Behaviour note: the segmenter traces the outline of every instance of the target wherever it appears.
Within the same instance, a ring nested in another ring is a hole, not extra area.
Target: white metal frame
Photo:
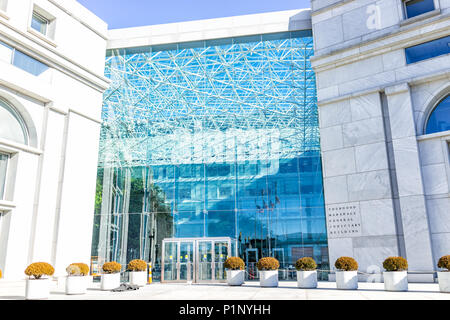
[[[4,180],[3,190],[0,190],[0,194],[2,194],[1,198],[0,196],[0,201],[5,200],[6,193],[7,189],[8,180],[9,170],[9,164],[11,156],[10,154],[2,152],[0,151],[0,155],[3,155],[7,157],[6,164],[5,181]]]
[[[226,242],[228,245],[228,256],[233,256],[237,255],[237,244],[235,247],[234,252],[232,252],[232,242],[236,242],[236,240],[229,237],[214,237],[208,238],[172,238],[164,239],[162,245],[161,278],[161,283],[185,283],[191,281],[195,283],[211,283],[224,282],[227,280],[215,280],[215,244],[221,242]],[[211,279],[205,280],[199,279],[199,267],[200,263],[199,246],[201,242],[211,242]],[[167,280],[164,278],[165,268],[165,251],[167,243],[177,243],[177,255],[175,264],[176,268],[176,280]],[[181,243],[192,243],[193,247],[192,258],[193,263],[192,267],[188,262],[188,275],[187,279],[180,280],[180,247]],[[190,268],[192,268],[192,279],[189,279],[191,272]]]

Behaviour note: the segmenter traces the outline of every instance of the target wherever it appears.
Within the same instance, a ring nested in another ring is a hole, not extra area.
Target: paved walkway
[[[318,289],[298,289],[295,282],[280,282],[279,288],[260,288],[258,282],[248,282],[240,287],[231,287],[224,284],[195,284],[191,285],[183,284],[166,284],[156,283],[146,286],[135,291],[117,293],[99,290],[99,283],[93,283],[86,295],[72,296],[65,295],[63,282],[58,286],[57,282],[52,282],[50,300],[275,300],[279,299],[284,300],[380,300],[386,299],[391,300],[395,299],[408,300],[450,300],[450,294],[440,293],[438,284],[409,284],[409,292],[386,292],[382,283],[368,283],[360,282],[358,290],[352,291],[337,290],[334,282],[319,282]],[[0,300],[24,300],[25,281],[15,282],[7,282],[0,279]]]

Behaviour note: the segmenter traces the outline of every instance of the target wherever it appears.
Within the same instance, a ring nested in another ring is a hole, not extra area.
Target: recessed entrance
[[[227,237],[221,238],[173,238],[163,240],[163,248],[161,282],[191,282],[195,283],[214,282],[226,282],[226,275],[224,265],[225,260],[229,257],[237,255],[236,247],[236,240]]]

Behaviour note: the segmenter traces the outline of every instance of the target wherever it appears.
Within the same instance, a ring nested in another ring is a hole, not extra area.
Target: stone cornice
[[[334,68],[378,55],[418,44],[441,37],[448,35],[450,26],[450,14],[435,16],[420,24],[412,24],[397,28],[394,30],[387,29],[384,35],[376,38],[361,42],[357,45],[350,46],[343,49],[337,50],[327,54],[315,56],[311,58],[312,67],[317,72]],[[422,29],[433,25],[429,32],[423,33]]]
[[[0,20],[0,25],[2,25],[13,31],[13,34],[0,31],[0,40],[16,48],[33,57],[37,57],[41,61],[53,68],[82,82],[98,91],[103,92],[109,87],[110,80],[103,76],[96,73],[77,63],[59,52],[53,47],[30,34],[21,31],[5,21]],[[30,44],[36,44],[40,50],[38,51]]]

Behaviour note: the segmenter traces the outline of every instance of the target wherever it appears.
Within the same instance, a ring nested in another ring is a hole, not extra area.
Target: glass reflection
[[[164,238],[230,237],[237,240],[238,253],[247,263],[250,273],[259,257],[276,256],[284,269],[292,269],[297,259],[306,255],[313,256],[321,267],[328,268],[328,255],[325,220],[315,78],[309,60],[313,53],[313,44],[310,30],[289,33],[173,45],[166,47],[151,47],[114,50],[108,53],[106,74],[112,81],[111,89],[105,94],[97,187],[96,210],[92,255],[100,260],[116,260],[123,264],[134,258],[151,260],[154,266],[153,277],[159,277],[162,252],[161,243]],[[201,247],[200,263],[211,263],[211,251],[215,250],[217,260],[223,249]],[[205,270],[200,278],[210,278],[211,269]],[[216,269],[216,277],[223,277],[222,269]]]

